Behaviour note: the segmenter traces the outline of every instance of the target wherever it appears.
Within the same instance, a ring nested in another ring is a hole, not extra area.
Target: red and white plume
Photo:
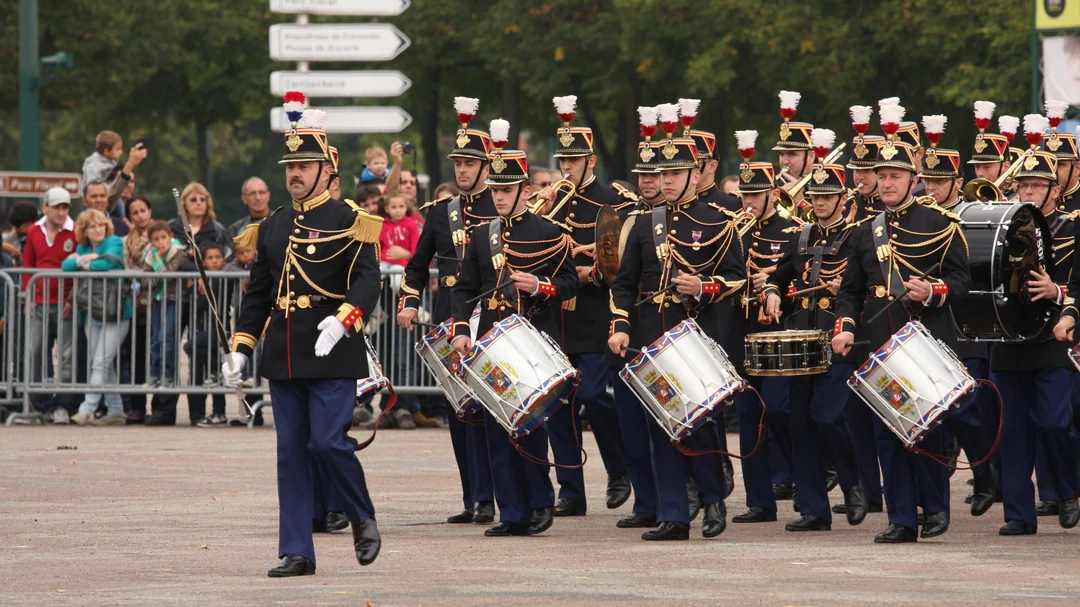
[[[464,97],[454,97],[454,107],[459,122],[463,128],[467,128],[469,124],[477,112],[479,104],[479,99]]]
[[[1056,100],[1045,100],[1046,115],[1048,119],[1050,127],[1054,133],[1057,129],[1069,106],[1068,102]]]
[[[1026,114],[1023,120],[1026,140],[1032,148],[1036,147],[1041,144],[1045,131],[1049,125],[1049,120],[1044,116],[1040,114]]]
[[[641,136],[647,140],[657,132],[657,123],[659,111],[657,107],[639,106],[637,110],[639,116],[640,132]]]
[[[661,127],[665,133],[670,138],[676,130],[679,123],[679,108],[678,104],[666,103],[657,106]]]
[[[558,96],[553,98],[553,104],[560,119],[567,127],[575,115],[577,95],[569,95],[567,96]]]
[[[490,123],[490,134],[492,145],[499,151],[506,146],[508,142],[510,123],[504,119],[493,119]]]
[[[795,116],[797,107],[801,98],[801,93],[797,92],[781,90],[778,95],[780,102],[780,112],[785,121],[789,121]]]
[[[743,130],[735,132],[737,147],[741,156],[743,157],[744,162],[748,163],[755,152],[756,142],[758,135],[757,130]]]
[[[947,122],[947,117],[943,115],[931,115],[922,117],[922,125],[924,129],[924,134],[931,143],[931,147],[936,148],[943,134],[946,122]]]
[[[319,129],[323,129],[326,121],[326,111],[311,108],[304,110],[302,118],[299,124],[300,128]]]
[[[689,131],[696,118],[701,101],[697,99],[680,98],[678,101],[680,112],[680,119],[683,125],[685,131],[683,136],[689,136]]]
[[[855,105],[850,107],[850,113],[852,120],[853,128],[856,130],[860,137],[864,136],[869,127],[870,122],[870,118],[873,112],[872,106]]]
[[[975,124],[981,133],[989,126],[997,105],[993,102],[980,100],[973,103],[974,108]]]
[[[1020,121],[1018,117],[1008,115],[1004,115],[998,118],[998,127],[1001,134],[1011,143],[1015,136],[1019,127]]]
[[[824,158],[829,154],[835,142],[836,135],[833,130],[821,128],[814,128],[811,132],[811,142],[818,160],[816,161],[820,164],[824,162]]]
[[[890,141],[898,130],[906,111],[903,106],[890,104],[880,106],[879,111],[881,128]]]

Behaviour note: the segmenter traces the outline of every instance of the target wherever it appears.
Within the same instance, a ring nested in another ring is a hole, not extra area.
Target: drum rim
[[[763,332],[748,334],[745,339],[748,342],[773,341],[773,340],[782,342],[812,340],[820,339],[824,332],[820,330],[804,330],[794,329],[791,330]]]

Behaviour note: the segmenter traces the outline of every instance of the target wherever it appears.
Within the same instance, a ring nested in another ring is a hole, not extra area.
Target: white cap
[[[43,198],[43,207],[56,206],[62,204],[71,205],[71,195],[66,189],[56,186],[47,190]]]

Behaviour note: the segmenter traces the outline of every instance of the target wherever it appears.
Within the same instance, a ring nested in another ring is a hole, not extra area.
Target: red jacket
[[[393,222],[388,218],[384,219],[380,236],[380,242],[382,253],[382,262],[388,263],[404,267],[408,264],[408,259],[391,260],[385,256],[390,246],[399,246],[408,250],[411,254],[415,252],[420,234],[420,229],[417,223],[410,217],[406,216],[399,222]]]
[[[64,227],[56,236],[51,245],[47,240],[44,224],[46,220],[44,217],[29,229],[23,254],[22,265],[26,268],[37,268],[51,270],[59,270],[63,261],[74,251],[76,246],[74,228],[74,221],[69,218]],[[35,304],[57,304],[62,290],[65,300],[70,294],[71,280],[50,279],[36,281]],[[32,276],[25,273],[22,277],[22,285],[25,290]],[[46,284],[48,284],[48,302],[44,301]]]

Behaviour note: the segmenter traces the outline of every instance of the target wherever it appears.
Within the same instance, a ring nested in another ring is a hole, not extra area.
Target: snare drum
[[[785,331],[765,332],[747,335],[745,339],[745,369],[747,374],[754,376],[792,376],[818,374],[826,372],[831,362],[831,341],[824,332],[816,330],[789,330]]]
[[[416,344],[415,349],[422,361],[436,381],[459,418],[464,419],[479,409],[479,404],[474,393],[462,381],[461,355],[449,344],[452,333],[452,320],[446,320],[428,333]]]
[[[378,355],[367,336],[363,335],[366,347],[366,356],[369,372],[368,378],[357,380],[356,395],[357,400],[369,400],[378,392],[388,387],[390,382],[384,375],[382,367],[379,361]]]
[[[492,328],[476,342],[472,349],[461,361],[465,383],[485,408],[512,437],[521,437],[539,428],[565,401],[566,394],[580,382],[580,373],[552,340],[521,316],[514,314],[494,324]]]
[[[847,382],[849,386],[908,447],[912,446],[934,425],[942,422],[942,415],[974,389],[977,384],[950,349],[931,335],[921,323],[914,321],[908,323],[862,365]]]
[[[689,436],[721,409],[722,403],[747,386],[718,344],[704,334],[694,320],[687,319],[666,333],[626,364],[619,374],[622,379],[636,394],[646,409],[673,441],[677,442]]]

